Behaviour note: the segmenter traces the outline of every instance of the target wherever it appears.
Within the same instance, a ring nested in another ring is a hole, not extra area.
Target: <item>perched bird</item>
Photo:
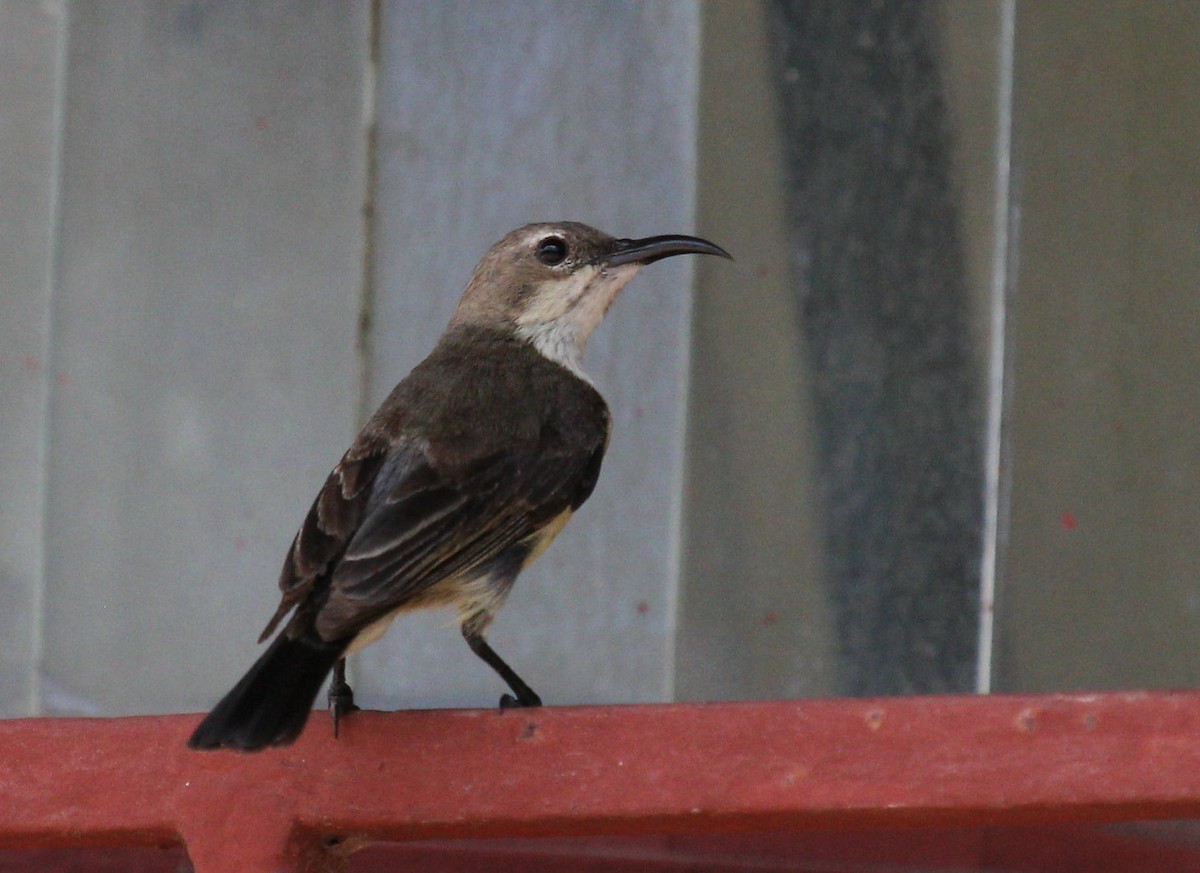
[[[328,696],[336,734],[339,717],[356,707],[344,674],[345,657],[379,638],[399,612],[447,604],[457,609],[465,642],[510,686],[500,706],[539,706],[540,698],[493,650],[483,635],[520,572],[541,554],[594,489],[609,438],[611,418],[606,403],[580,367],[585,344],[621,290],[643,266],[663,258],[688,253],[730,256],[721,248],[697,237],[674,235],[620,240],[578,222],[530,224],[508,234],[490,249],[476,269],[449,324],[431,354],[400,382],[363,428],[325,482],[288,552],[280,577],[281,603],[260,637],[262,643],[287,619],[268,649],[194,731],[190,747],[250,750],[291,744],[302,731],[323,682],[333,672]]]

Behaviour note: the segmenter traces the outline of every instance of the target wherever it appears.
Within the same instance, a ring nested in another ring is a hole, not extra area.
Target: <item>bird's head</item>
[[[577,371],[586,341],[625,285],[647,264],[679,254],[711,254],[729,258],[728,253],[712,243],[693,236],[667,235],[636,239],[616,238],[579,222],[533,223],[510,232],[490,249],[479,264],[462,297],[452,323],[487,325],[510,331],[535,345],[544,355]]]

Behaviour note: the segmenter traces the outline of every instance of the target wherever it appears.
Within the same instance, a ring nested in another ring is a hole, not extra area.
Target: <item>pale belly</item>
[[[490,618],[502,605],[512,584],[498,584],[490,572],[475,575],[452,577],[436,584],[425,595],[405,604],[370,624],[357,635],[346,650],[347,656],[360,651],[383,636],[397,616],[403,613],[427,607],[452,606],[458,610],[460,623],[486,613]],[[530,551],[521,566],[522,571],[543,554],[571,518],[572,511],[567,509],[530,537]]]

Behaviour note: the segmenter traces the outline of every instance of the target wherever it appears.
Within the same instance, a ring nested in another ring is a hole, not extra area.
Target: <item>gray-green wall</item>
[[[617,429],[597,492],[553,549],[522,580],[492,633],[495,645],[552,704],[968,690],[977,683],[1010,690],[1192,684],[1200,583],[1191,532],[1198,518],[1196,346],[1200,268],[1200,13],[1192,3],[710,1],[493,3],[353,2],[12,2],[0,3],[0,714],[105,714],[204,709],[253,658],[283,553],[315,490],[369,408],[428,350],[483,248],[513,226],[535,219],[579,218],[621,235],[699,231],[732,250],[736,263],[668,261],[639,276],[589,347],[586,366],[611,402]],[[441,614],[407,619],[352,666],[366,706],[492,706],[501,689]]]

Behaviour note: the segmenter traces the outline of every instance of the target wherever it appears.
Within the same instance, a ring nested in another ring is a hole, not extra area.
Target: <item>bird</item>
[[[335,737],[340,720],[357,708],[345,676],[345,658],[379,638],[399,614],[422,608],[452,606],[468,647],[504,680],[511,692],[501,696],[500,707],[538,707],[542,700],[487,642],[486,631],[519,574],[545,550],[594,489],[612,430],[609,407],[580,364],[589,338],[627,283],[647,264],[684,253],[732,257],[713,242],[683,234],[619,239],[577,221],[527,224],[505,235],[482,257],[436,347],[395,388],[366,423],[326,479],[288,550],[279,578],[280,602],[258,640],[274,639],[240,681],[206,715],[187,742],[191,749],[253,751],[292,744],[303,730],[326,678]]]

